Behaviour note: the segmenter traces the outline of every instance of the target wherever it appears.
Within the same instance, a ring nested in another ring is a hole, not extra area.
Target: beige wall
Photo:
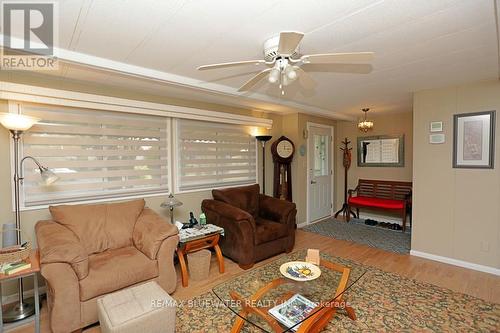
[[[360,132],[357,127],[357,122],[350,122],[344,121],[338,122],[336,134],[336,146],[335,155],[337,171],[336,178],[336,206],[341,208],[344,198],[344,179],[343,154],[339,147],[346,136],[351,143],[352,148],[352,162],[348,174],[348,188],[352,189],[356,187],[359,178],[372,179],[402,181],[412,181],[412,171],[413,137],[412,133],[413,121],[411,112],[405,112],[387,115],[368,117],[374,121],[374,126],[373,130],[367,133]],[[400,135],[404,133],[404,139],[405,143],[404,150],[404,167],[357,167],[357,137],[383,135]],[[391,215],[380,211],[376,214],[383,215]]]
[[[414,229],[412,235],[412,250],[423,252],[496,268],[500,268],[500,142],[499,138],[500,108],[500,81],[492,81],[463,86],[417,92],[414,96],[414,161],[413,165],[414,183],[413,205]],[[490,110],[497,110],[495,154],[495,169],[452,169],[453,114]],[[445,144],[433,145],[428,143],[429,125],[430,121],[444,121]]]

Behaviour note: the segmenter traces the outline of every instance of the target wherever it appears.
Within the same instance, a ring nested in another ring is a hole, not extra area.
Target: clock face
[[[286,158],[290,157],[293,153],[293,146],[291,142],[287,140],[283,140],[278,143],[276,149],[278,155],[282,158]]]

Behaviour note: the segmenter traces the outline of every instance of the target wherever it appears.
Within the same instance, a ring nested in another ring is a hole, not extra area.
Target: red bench
[[[401,213],[403,223],[402,224],[402,231],[405,232],[406,226],[406,217],[411,208],[412,182],[376,180],[359,179],[357,187],[348,191],[348,203],[349,209],[353,207],[356,208],[357,218],[359,218],[359,208],[363,207],[367,207],[375,209],[396,211]],[[346,221],[350,220],[349,214]],[[410,215],[410,226],[411,224],[411,213]],[[357,196],[352,195],[357,192]]]

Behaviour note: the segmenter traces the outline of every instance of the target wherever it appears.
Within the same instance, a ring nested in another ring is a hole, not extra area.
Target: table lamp
[[[16,234],[16,240],[18,245],[22,244],[21,233],[20,198],[20,186],[23,182],[22,169],[22,165],[26,159],[32,159],[39,169],[43,184],[49,185],[56,181],[59,177],[46,167],[42,166],[36,159],[30,156],[26,156],[19,161],[19,143],[22,133],[28,130],[41,119],[25,115],[10,113],[0,113],[0,123],[11,132],[14,143],[14,187]],[[11,322],[21,320],[34,314],[35,311],[34,304],[27,302],[23,299],[23,281],[19,278],[18,287],[18,302],[4,312],[3,317],[3,322]]]
[[[168,208],[170,211],[170,215],[171,223],[174,224],[174,217],[173,213],[174,207],[177,207],[182,205],[183,203],[176,198],[174,197],[172,193],[170,193],[170,194],[165,202],[164,201],[161,205],[162,208]]]

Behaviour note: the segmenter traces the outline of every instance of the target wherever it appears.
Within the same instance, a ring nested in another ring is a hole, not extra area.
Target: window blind
[[[256,140],[250,133],[250,128],[245,126],[179,119],[177,123],[176,145],[177,149],[177,184],[179,191],[256,183]]]
[[[60,179],[55,183],[45,186],[39,184],[40,176],[36,167],[30,160],[26,160],[24,167],[23,201],[25,207],[68,202],[169,192],[168,155],[168,137],[169,119],[164,117],[115,112],[111,112],[43,105],[22,104],[22,112],[43,119],[23,135],[22,156],[34,156],[45,166],[55,172]]]

